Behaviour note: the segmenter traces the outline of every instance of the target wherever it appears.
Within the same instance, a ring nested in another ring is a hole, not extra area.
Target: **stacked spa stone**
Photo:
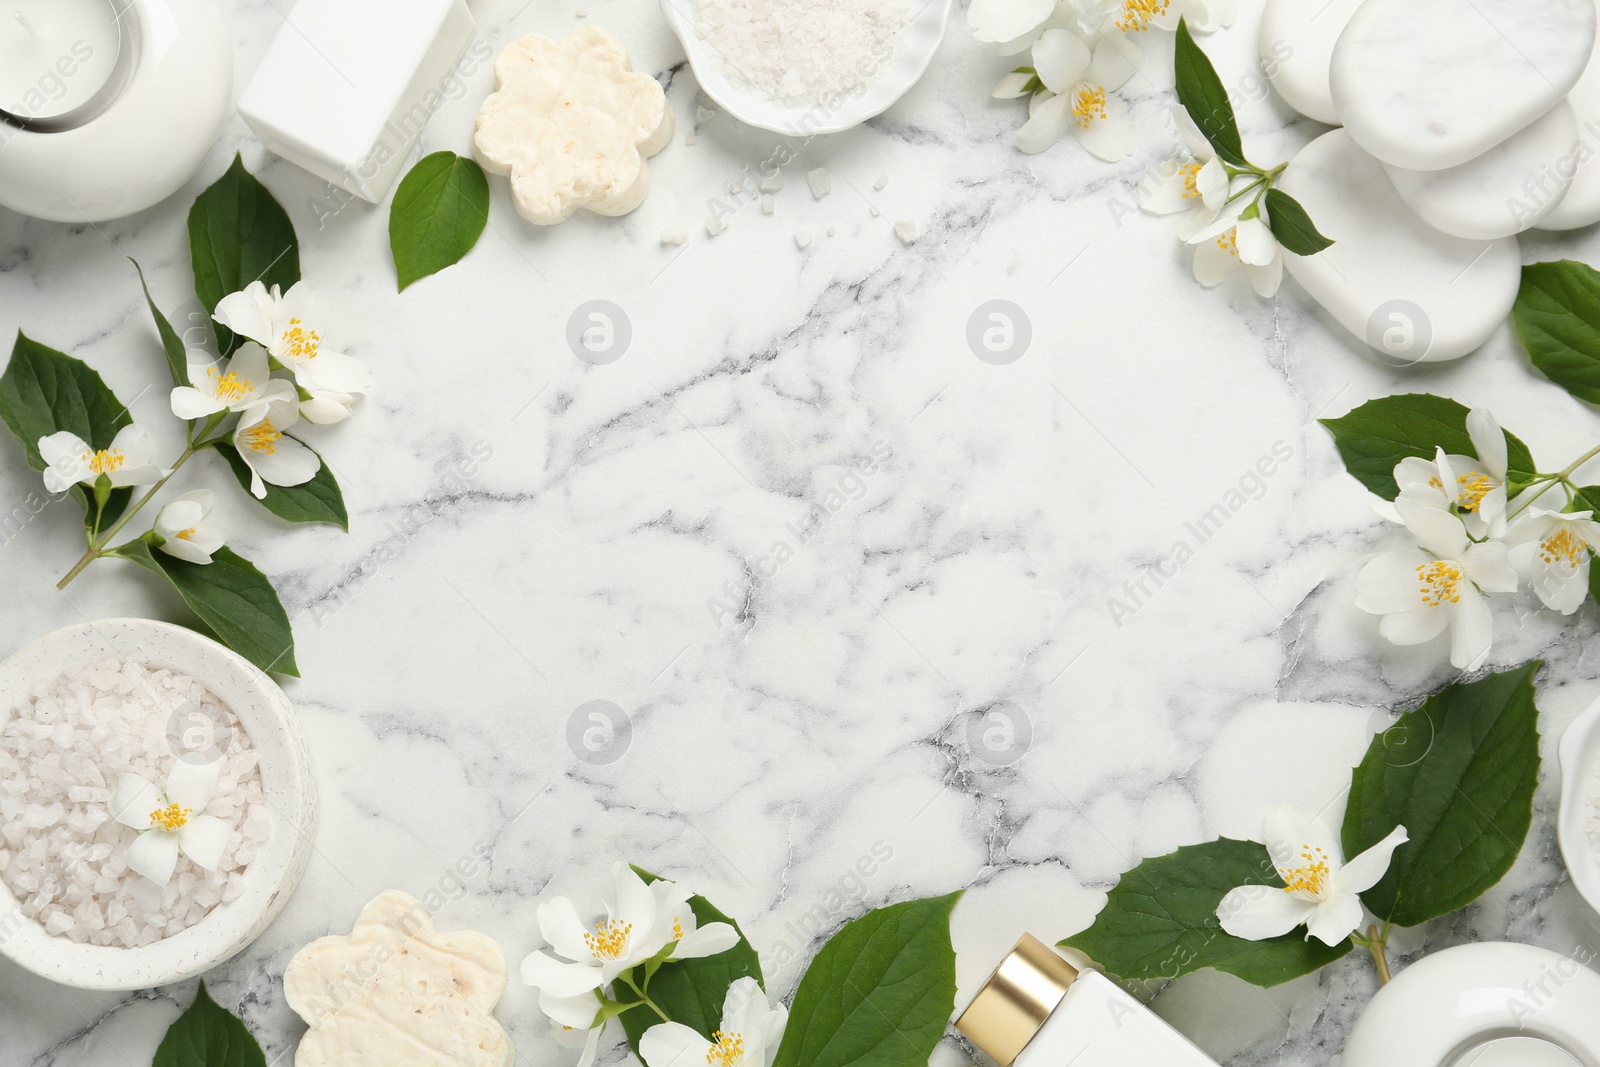
[[[1594,0],[1268,0],[1259,41],[1269,77],[1284,100],[1312,119],[1342,127],[1311,141],[1291,162],[1279,184],[1302,202],[1321,231],[1338,243],[1316,256],[1285,255],[1288,270],[1341,324],[1376,348],[1406,362],[1455,359],[1481,346],[1505,319],[1518,291],[1521,258],[1515,235],[1531,228],[1570,229],[1600,222],[1600,123],[1600,78]]]

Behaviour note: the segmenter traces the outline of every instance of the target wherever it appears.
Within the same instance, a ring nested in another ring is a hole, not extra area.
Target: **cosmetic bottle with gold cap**
[[[1152,1012],[1104,976],[1092,971],[1080,971],[1054,950],[1030,935],[1024,936],[977,993],[955,1027],[1001,1067],[1141,1067],[1158,1064],[1164,1067],[1217,1067],[1216,1063]]]

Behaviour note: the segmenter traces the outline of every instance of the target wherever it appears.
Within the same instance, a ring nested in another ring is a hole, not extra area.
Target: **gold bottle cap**
[[[1031,935],[1024,935],[991,975],[956,1022],[956,1028],[1001,1067],[1008,1067],[1029,1043],[1065,995],[1079,971],[1053,949]]]

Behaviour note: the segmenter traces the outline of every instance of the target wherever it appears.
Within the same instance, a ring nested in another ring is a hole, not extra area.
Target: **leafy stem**
[[[1275,185],[1276,179],[1286,170],[1287,162],[1266,169],[1250,161],[1244,151],[1237,120],[1227,91],[1206,54],[1197,46],[1184,20],[1180,18],[1175,43],[1174,75],[1177,99],[1220,161],[1230,184],[1239,179],[1247,179],[1242,189],[1228,193],[1227,205],[1251,197],[1237,221],[1258,220],[1265,224],[1280,246],[1297,255],[1314,255],[1334,242],[1319,231],[1299,202]]]
[[[1386,952],[1387,937],[1389,932],[1389,927],[1387,922],[1381,932],[1376,924],[1370,924],[1365,935],[1359,932],[1352,933],[1350,939],[1354,944],[1367,949],[1373,960],[1381,983],[1385,985],[1391,981],[1392,976]]]
[[[627,974],[618,975],[618,981],[627,986],[640,1000],[630,1007],[641,1004],[650,1008],[665,1022],[672,1021],[668,1015],[653,1001],[649,998],[644,989],[634,983]]]
[[[1576,494],[1577,487],[1570,478],[1581,466],[1600,455],[1599,444],[1576,459],[1558,473],[1536,475],[1524,490],[1518,503],[1508,512],[1507,519],[1514,519],[1540,498],[1551,488],[1559,484],[1567,490],[1568,504],[1571,504]]]
[[[128,507],[122,516],[103,534],[98,533],[99,521],[97,512],[94,537],[83,555],[57,584],[57,588],[63,590],[96,559],[110,553],[106,546],[148,502],[157,495],[172,477],[192,456],[225,440],[226,434],[208,436],[225,417],[225,412],[212,415],[196,439],[191,441],[169,470]],[[103,509],[104,495],[96,489],[96,505]]]

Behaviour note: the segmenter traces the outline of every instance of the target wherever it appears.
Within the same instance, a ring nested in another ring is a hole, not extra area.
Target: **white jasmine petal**
[[[1392,861],[1393,850],[1407,840],[1404,828],[1399,826],[1378,844],[1364,852],[1346,867],[1338,841],[1329,826],[1294,809],[1278,808],[1269,813],[1264,823],[1264,844],[1283,886],[1244,885],[1227,893],[1216,913],[1226,933],[1252,941],[1281,936],[1299,925],[1307,926],[1307,938],[1315,937],[1332,946],[1345,940],[1360,927],[1364,912],[1357,894],[1380,880]]]
[[[203,812],[214,794],[219,777],[220,768],[216,760],[207,761],[193,756],[186,756],[175,760],[169,774],[164,794],[167,802],[197,813]]]
[[[111,817],[118,822],[140,831],[148,830],[151,825],[151,813],[161,806],[161,794],[155,786],[140,776],[130,773],[119,774],[117,785],[108,804]]]
[[[1451,664],[1461,670],[1476,670],[1486,662],[1492,646],[1492,615],[1486,600],[1469,585],[1462,590],[1460,600],[1449,607],[1451,632]]]
[[[175,834],[159,830],[151,830],[139,835],[130,842],[127,855],[128,867],[158,885],[165,886],[170,880],[178,861],[180,849],[178,838]]]
[[[1091,48],[1081,37],[1065,29],[1050,29],[1045,32],[1033,48],[1034,65],[1040,79],[1051,91],[1058,94],[1066,92],[1083,78],[1092,61]]]
[[[232,832],[231,826],[222,819],[206,815],[196,815],[189,818],[176,833],[176,840],[183,854],[203,869],[215,871],[220,862]]]
[[[1010,41],[1030,31],[1045,21],[1055,10],[1055,0],[973,0],[967,11],[968,23],[979,41],[994,43]]]

